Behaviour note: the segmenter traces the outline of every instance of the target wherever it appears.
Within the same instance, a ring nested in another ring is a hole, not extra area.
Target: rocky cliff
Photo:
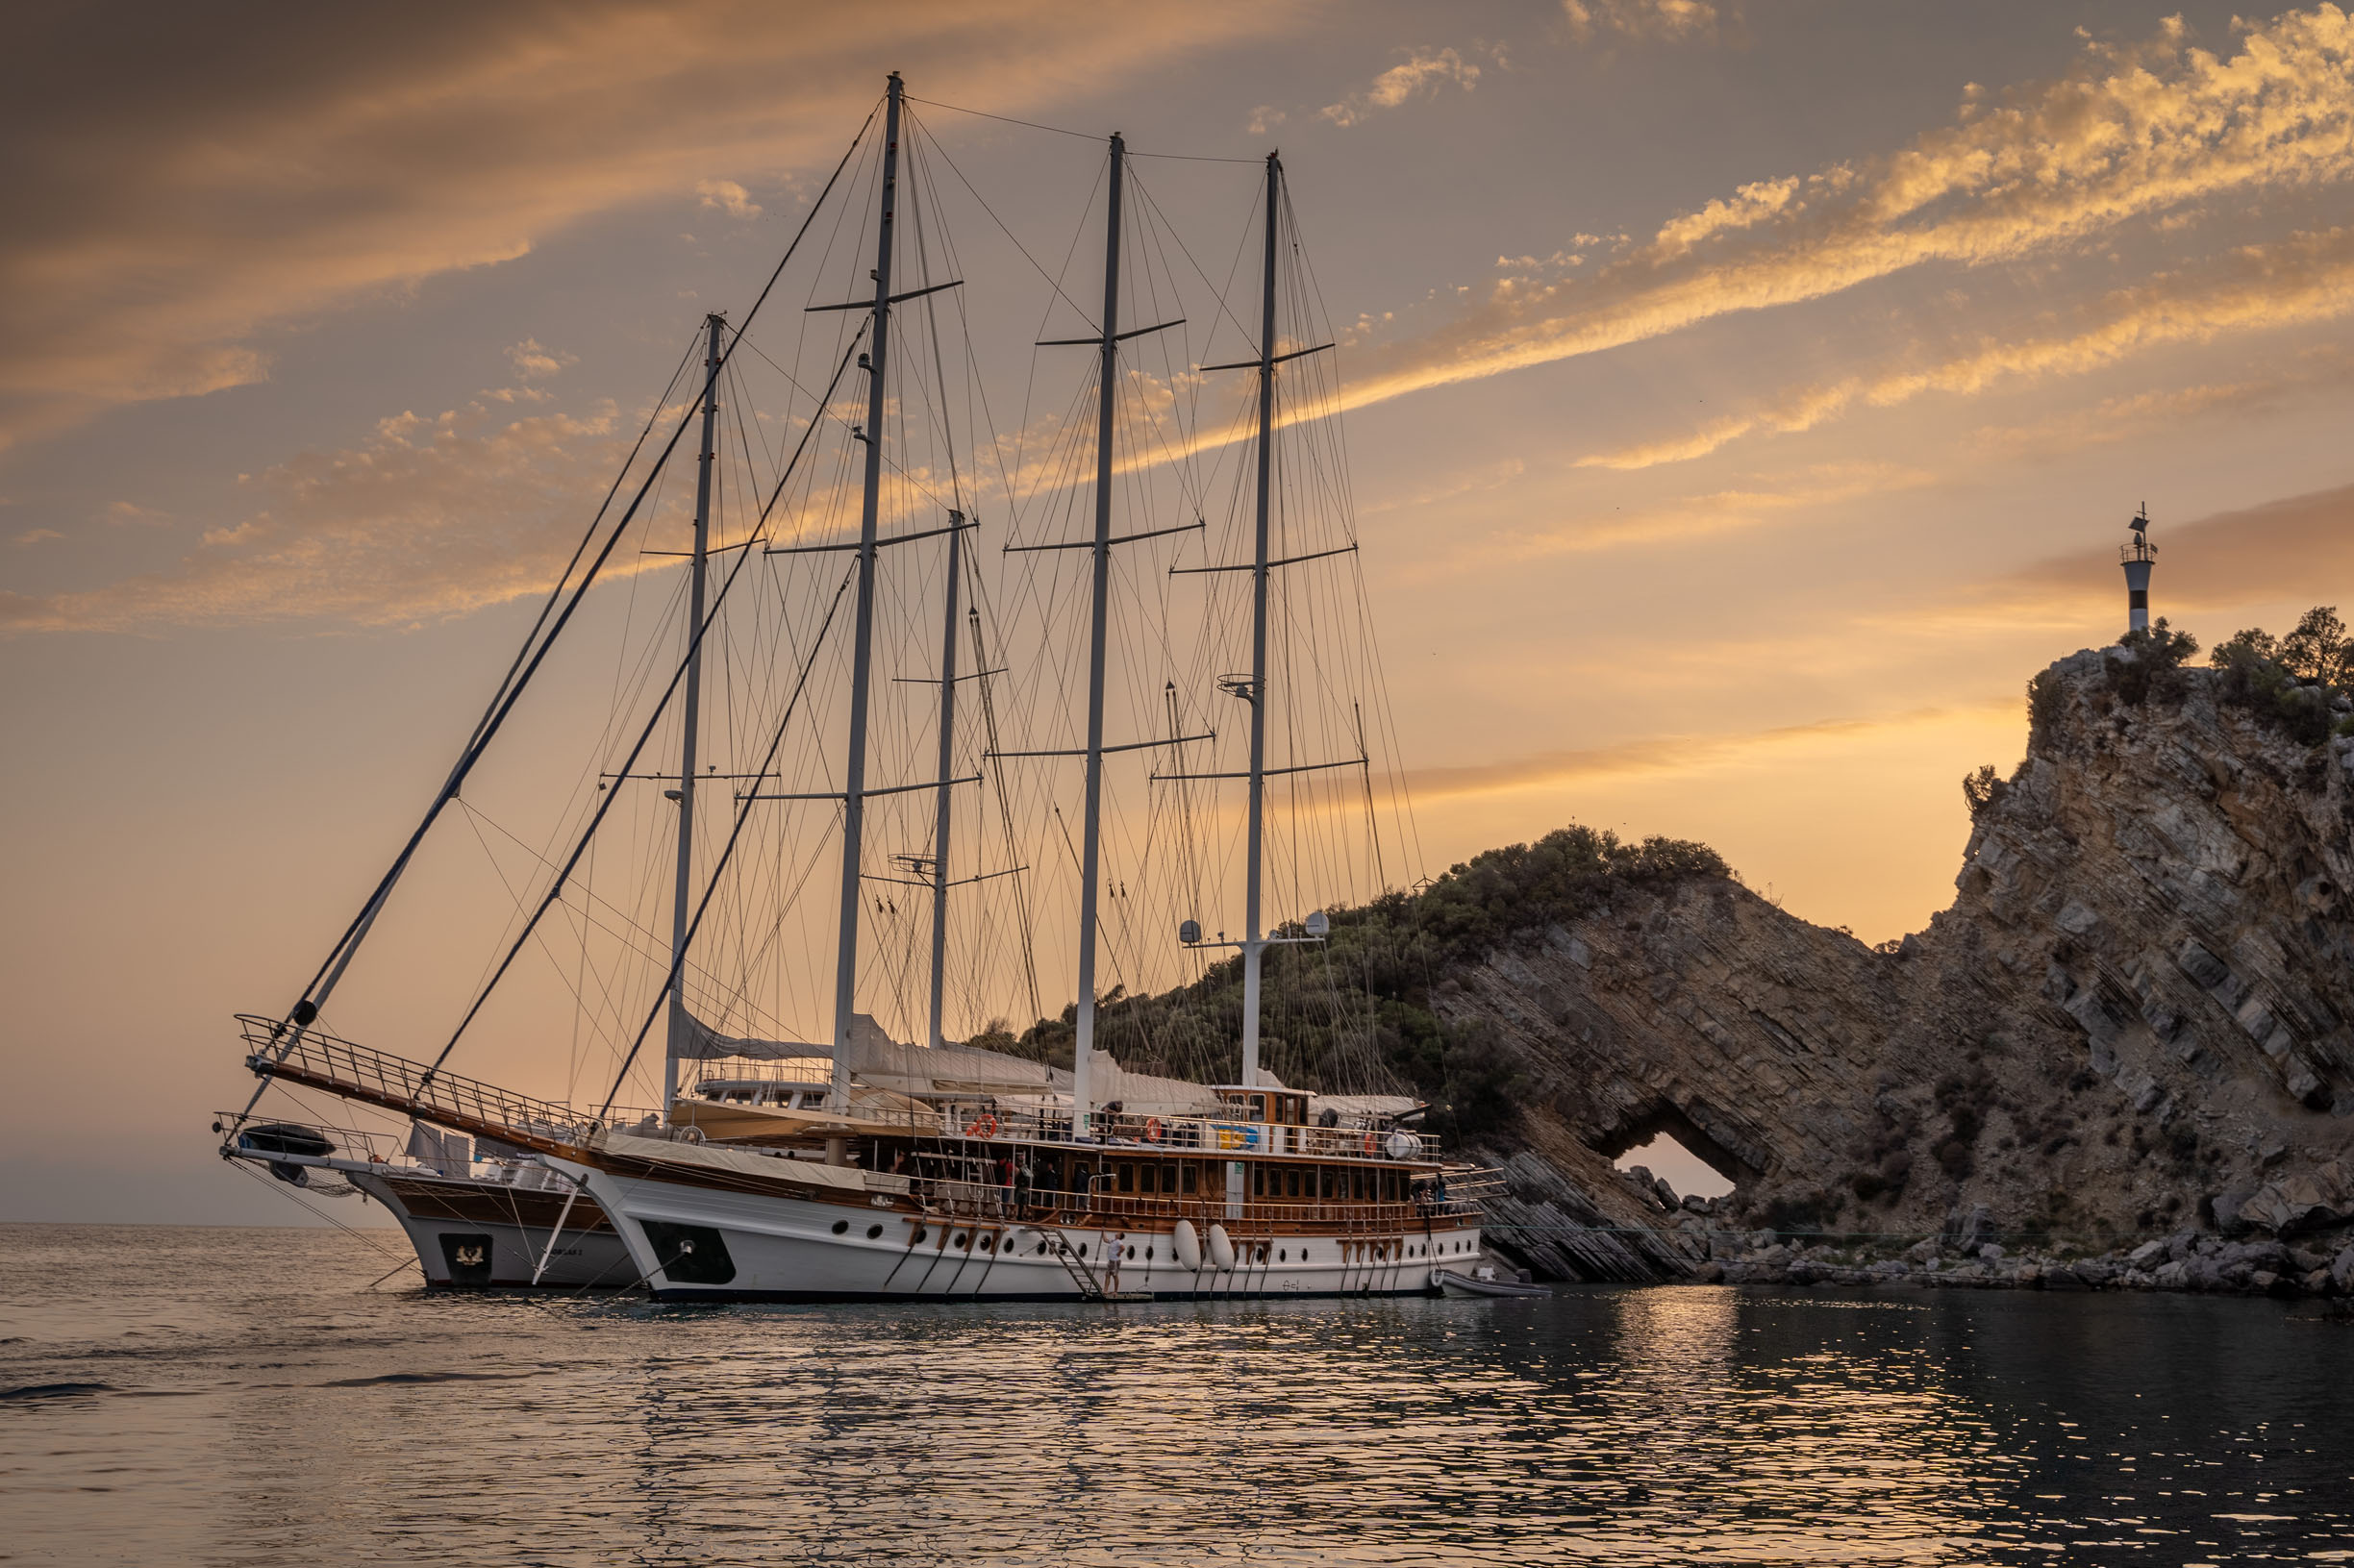
[[[1987,781],[1950,908],[1885,950],[1792,917],[1726,876],[1699,874],[1610,887],[1606,901],[1538,928],[1524,927],[1442,971],[1426,1003],[1453,1039],[1478,1039],[1516,1112],[1481,1129],[1472,1146],[1512,1179],[1493,1214],[1498,1237],[1548,1275],[1665,1279],[1780,1243],[1755,1232],[1855,1238],[1845,1267],[1941,1233],[1946,1253],[1991,1245],[2119,1254],[2162,1237],[2167,1261],[2197,1260],[2199,1234],[2283,1236],[2334,1249],[2330,1232],[2354,1214],[2354,739],[2288,727],[2234,697],[2224,672],[2150,667],[2115,649],[2075,654],[2033,683],[2030,753],[2010,781]],[[1665,1130],[1738,1183],[1709,1213],[1612,1170],[1612,1158]]]

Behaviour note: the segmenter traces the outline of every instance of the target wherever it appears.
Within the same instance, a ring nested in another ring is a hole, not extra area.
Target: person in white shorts
[[[1125,1232],[1111,1235],[1105,1242],[1103,1251],[1104,1264],[1104,1288],[1107,1295],[1118,1293],[1120,1288],[1120,1266],[1125,1248]]]

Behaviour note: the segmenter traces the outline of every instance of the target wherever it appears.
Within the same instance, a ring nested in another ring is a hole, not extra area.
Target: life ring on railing
[[[1378,1144],[1375,1133],[1370,1130],[1364,1132],[1362,1142],[1362,1152],[1368,1157],[1377,1153]]]
[[[1157,1116],[1151,1116],[1146,1119],[1144,1131],[1145,1141],[1158,1144],[1163,1139],[1163,1124]]]
[[[968,1137],[981,1138],[994,1137],[999,1130],[999,1121],[993,1112],[983,1112],[964,1128],[964,1135]]]

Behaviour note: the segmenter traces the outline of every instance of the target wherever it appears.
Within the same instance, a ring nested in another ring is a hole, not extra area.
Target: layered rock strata
[[[2354,1215],[2354,736],[2307,747],[2226,701],[2218,675],[2185,669],[2154,692],[2107,650],[2075,654],[2039,679],[2028,758],[1976,815],[1951,908],[1885,950],[1795,918],[1729,878],[1615,892],[1606,907],[1514,938],[1440,978],[1429,1004],[1453,1032],[1493,1038],[1522,1114],[1473,1149],[1509,1175],[1493,1217],[1497,1240],[1552,1277],[1647,1280],[1756,1267],[1746,1232],[1841,1238],[1889,1263],[1924,1236],[1957,1258],[1991,1244],[2045,1259],[2166,1243],[2166,1264],[2118,1266],[2160,1284],[2196,1284],[2211,1256],[2199,1239],[2304,1247],[2322,1262],[2246,1270],[2327,1289],[2339,1249],[2320,1240]],[[1664,1130],[1736,1182],[1736,1192],[1708,1214],[1610,1170],[1611,1159]]]

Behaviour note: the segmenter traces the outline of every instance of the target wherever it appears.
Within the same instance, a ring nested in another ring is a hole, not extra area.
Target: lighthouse
[[[2128,590],[2129,632],[2145,631],[2149,623],[2149,585],[2157,549],[2148,542],[2146,533],[2149,523],[2144,504],[2130,522],[2134,542],[2120,548],[2120,558]]]

